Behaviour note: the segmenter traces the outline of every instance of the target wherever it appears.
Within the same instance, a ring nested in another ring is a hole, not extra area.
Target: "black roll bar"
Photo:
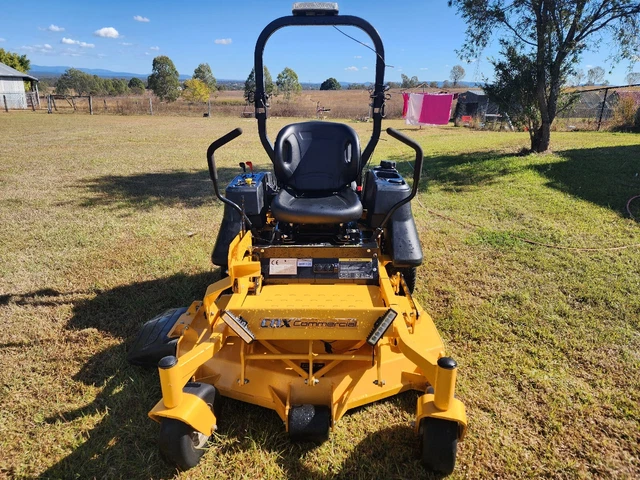
[[[256,82],[256,91],[254,96],[255,116],[258,122],[258,131],[262,145],[273,162],[275,158],[273,146],[267,135],[266,127],[268,98],[265,91],[263,67],[263,54],[266,43],[273,33],[284,27],[291,26],[353,26],[359,28],[369,35],[373,42],[376,54],[376,69],[374,90],[371,96],[373,100],[373,132],[361,156],[361,166],[366,165],[376,146],[380,137],[385,97],[384,76],[385,71],[384,48],[381,38],[373,26],[365,20],[357,16],[325,15],[315,16],[293,15],[279,18],[273,21],[263,29],[256,43],[254,59],[254,70]]]

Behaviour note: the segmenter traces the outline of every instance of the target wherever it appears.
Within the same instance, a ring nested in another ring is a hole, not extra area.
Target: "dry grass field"
[[[418,393],[411,392],[349,412],[337,425],[329,441],[315,448],[291,444],[276,413],[235,401],[226,402],[220,428],[199,466],[185,474],[173,471],[158,457],[156,441],[159,427],[145,415],[161,396],[156,373],[129,366],[124,357],[140,325],[166,308],[190,304],[221,274],[208,260],[222,214],[205,171],[205,152],[209,142],[239,125],[246,133],[218,153],[222,179],[228,182],[239,170],[237,162],[250,160],[260,169],[270,168],[251,119],[154,116],[56,115],[12,112],[0,115],[0,225],[0,478],[185,478],[405,479],[426,477],[417,457],[417,440],[410,426]],[[425,256],[416,287],[417,298],[432,315],[449,351],[459,362],[458,397],[465,402],[470,424],[467,438],[459,445],[458,464],[452,478],[640,478],[640,226],[624,210],[628,199],[640,193],[640,135],[583,132],[553,133],[553,154],[520,156],[528,134],[491,132],[449,127],[415,129],[394,120],[385,122],[418,140],[425,147],[425,181],[413,206]],[[373,160],[396,159],[402,173],[409,175],[411,152],[384,134]],[[350,122],[364,140],[370,133],[371,124]],[[270,121],[271,137],[290,120],[280,118]],[[640,219],[640,200],[631,204],[632,213]]]

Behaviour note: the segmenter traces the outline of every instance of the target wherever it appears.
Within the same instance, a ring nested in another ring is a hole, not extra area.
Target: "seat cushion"
[[[291,223],[319,224],[338,223],[343,223],[357,220],[361,217],[363,210],[360,200],[354,191],[349,187],[345,187],[337,193],[332,192],[321,194],[295,196],[292,192],[282,189],[272,202],[271,209],[276,220]]]

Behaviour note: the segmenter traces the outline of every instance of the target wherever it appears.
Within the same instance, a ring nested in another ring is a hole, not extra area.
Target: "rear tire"
[[[435,418],[426,417],[421,420],[419,432],[420,437],[421,460],[424,467],[429,471],[441,474],[448,475],[452,473],[454,469],[456,461],[458,437],[458,423],[451,421]]]

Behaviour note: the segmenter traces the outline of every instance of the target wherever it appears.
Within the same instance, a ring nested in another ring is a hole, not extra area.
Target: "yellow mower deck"
[[[202,302],[194,302],[176,323],[169,336],[179,336],[176,364],[159,368],[163,398],[149,414],[156,421],[164,417],[178,419],[206,435],[213,433],[217,420],[205,403],[181,390],[188,381],[213,384],[225,396],[275,410],[285,423],[292,405],[307,404],[330,406],[332,426],[350,409],[411,389],[425,392],[429,385],[434,387],[434,394],[426,394],[418,400],[416,429],[424,416],[456,421],[460,428],[460,439],[464,436],[466,421],[464,406],[454,396],[456,369],[438,367],[438,360],[445,356],[442,342],[431,319],[408,294],[401,293],[400,276],[387,277],[384,256],[378,261],[379,285],[353,284],[313,284],[261,285],[259,263],[252,255],[251,234],[247,232],[232,241],[229,256],[230,276],[210,286]],[[226,311],[244,319],[256,340],[248,344],[234,333],[220,315]],[[365,342],[376,321],[390,309],[397,313],[395,320],[374,347]]]

